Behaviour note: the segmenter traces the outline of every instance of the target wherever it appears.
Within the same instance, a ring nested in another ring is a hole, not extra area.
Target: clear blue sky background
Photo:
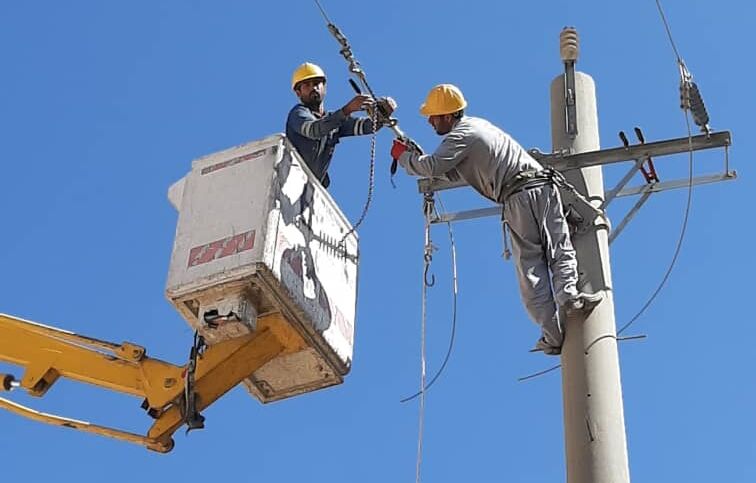
[[[285,115],[296,100],[288,87],[292,69],[306,59],[320,63],[329,74],[327,105],[337,109],[351,97],[346,66],[312,1],[139,1],[121,2],[79,1],[2,2],[0,18],[0,135],[2,150],[0,205],[0,311],[107,340],[139,342],[155,357],[182,364],[193,334],[163,296],[177,215],[165,197],[168,186],[188,171],[191,159],[283,130]],[[359,482],[413,481],[415,469],[418,405],[398,403],[418,386],[422,218],[415,181],[402,174],[394,191],[387,176],[391,134],[380,133],[375,200],[361,234],[361,271],[354,366],[344,385],[263,407],[239,387],[206,411],[208,429],[176,438],[176,450],[165,456],[140,447],[32,422],[0,412],[1,481],[300,481]],[[645,342],[623,342],[620,348],[631,475],[634,481],[756,482],[755,404],[752,347],[756,337],[749,242],[755,231],[747,212],[753,190],[753,29],[756,7],[747,1],[667,1],[665,6],[678,47],[701,88],[715,129],[733,130],[732,161],[740,180],[696,188],[683,252],[663,294],[628,333],[649,335]],[[562,71],[557,36],[564,25],[576,25],[582,40],[579,67],[597,80],[602,146],[618,146],[617,131],[641,126],[650,141],[686,135],[678,98],[677,68],[654,2],[559,1],[495,2],[412,1],[346,2],[324,0],[325,7],[350,40],[375,89],[398,100],[401,126],[428,149],[440,141],[416,110],[430,87],[441,82],[457,83],[468,97],[470,114],[489,118],[527,146],[550,150],[549,83]],[[512,264],[503,262],[498,220],[486,219],[456,224],[460,283],[458,337],[449,368],[427,396],[423,481],[559,481],[564,479],[561,378],[558,372],[524,384],[515,379],[559,361],[527,352],[539,334],[521,307]],[[667,269],[680,229],[687,192],[656,194],[612,248],[617,323],[623,324],[643,305]],[[11,397],[47,411],[144,432],[150,423],[135,399],[63,381],[40,401],[14,392]],[[360,214],[367,190],[369,139],[347,139],[338,148],[332,171],[332,194],[352,221]],[[445,354],[450,328],[450,256],[446,230],[439,226],[428,332],[429,372],[434,372]],[[687,177],[686,155],[656,161],[663,180]],[[720,152],[696,155],[696,175],[720,171],[723,157]],[[476,194],[461,192],[445,197],[449,210],[485,206]],[[633,200],[616,203],[611,214],[616,224]],[[606,169],[607,182],[618,179],[625,167]]]

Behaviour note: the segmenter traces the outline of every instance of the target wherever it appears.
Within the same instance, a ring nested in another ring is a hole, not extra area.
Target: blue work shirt
[[[372,120],[368,118],[355,118],[344,115],[341,110],[321,115],[312,111],[301,103],[294,106],[289,113],[286,125],[286,135],[297,150],[311,171],[324,187],[328,187],[330,180],[327,172],[336,146],[341,137],[370,134],[374,132]]]

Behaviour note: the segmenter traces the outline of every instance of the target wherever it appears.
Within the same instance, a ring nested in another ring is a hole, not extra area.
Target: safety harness
[[[536,170],[524,170],[518,173],[503,187],[498,201],[503,205],[513,195],[522,191],[542,186],[553,185],[559,189],[566,218],[573,232],[582,232],[595,225],[596,218],[602,218],[602,224],[608,224],[604,210],[595,206],[568,181],[562,173],[552,168],[548,167]],[[502,211],[502,228],[504,247],[503,257],[508,261],[511,257],[507,236],[508,224]]]

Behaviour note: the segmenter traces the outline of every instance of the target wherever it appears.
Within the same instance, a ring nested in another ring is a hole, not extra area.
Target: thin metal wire
[[[519,382],[523,382],[544,375],[553,371],[560,368],[562,364],[558,364],[550,368],[534,373],[527,376],[521,377],[516,380]]]
[[[685,211],[681,230],[672,259],[661,281],[649,299],[633,317],[617,331],[617,337],[631,326],[648,308],[653,302],[666,284],[676,264],[680,253],[687,229],[692,202],[693,172],[693,158],[692,133],[687,109],[684,113],[689,141],[689,176],[688,193]],[[516,379],[520,382],[526,381],[544,375],[561,367],[561,363],[546,370]]]
[[[456,335],[457,315],[458,285],[457,269],[456,248],[451,222],[447,222],[450,241],[452,262],[453,290],[452,318],[451,331],[448,349],[442,363],[428,384],[424,386],[424,391],[428,391],[444,371],[450,359],[453,349]],[[409,402],[420,395],[422,391],[419,391],[410,396],[400,400],[401,403]],[[439,195],[438,201],[441,206],[442,213],[446,211]],[[436,216],[440,217],[437,210]]]
[[[686,110],[684,115],[688,132],[689,142],[689,177],[688,192],[685,211],[681,230],[671,262],[660,283],[649,299],[638,312],[635,316],[630,319],[617,333],[617,336],[621,334],[635,322],[645,311],[651,304],[662,290],[669,278],[681,252],[681,250],[687,229],[692,202],[693,172],[693,156],[692,135],[688,111]]]
[[[314,0],[316,4],[327,23],[332,23],[327,15],[325,11],[318,0]]]
[[[674,268],[679,257],[686,233],[688,224],[692,201],[693,173],[693,157],[692,133],[689,115],[689,109],[683,109],[683,113],[688,134],[689,150],[689,169],[688,192],[686,204],[681,230],[672,259],[661,281],[648,300],[634,316],[617,331],[617,337],[631,326],[648,308],[653,302],[666,284]],[[669,26],[661,6],[660,0],[656,0],[656,4],[658,9],[679,67],[682,82],[689,82],[685,75],[687,69],[678,51]],[[524,377],[518,378],[520,382],[535,378],[553,371],[560,367],[560,364],[545,370]],[[616,340],[628,339],[630,338],[619,338]]]
[[[689,116],[690,110],[689,106],[683,105],[683,112],[688,133],[689,153],[689,170],[688,191],[686,205],[681,230],[672,259],[661,281],[647,302],[641,308],[636,315],[629,320],[617,333],[617,336],[621,334],[628,328],[642,315],[655,299],[666,284],[676,263],[680,253],[687,229],[692,202],[693,174],[694,169],[693,164],[694,158],[692,140],[692,133]],[[681,82],[684,89],[690,89],[690,81],[689,74],[685,65],[680,56],[676,46],[668,23],[662,9],[660,0],[656,0],[657,5],[661,18],[666,30],[680,70]]]
[[[675,55],[678,63],[682,63],[682,59],[679,53],[673,38],[670,27],[668,23],[665,15],[662,8],[660,0],[656,0],[656,4],[659,12],[671,45]]]

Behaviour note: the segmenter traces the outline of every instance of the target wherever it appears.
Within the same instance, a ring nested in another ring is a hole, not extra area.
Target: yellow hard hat
[[[420,111],[421,115],[425,116],[450,114],[458,112],[466,107],[467,103],[460,89],[451,84],[440,84],[431,89],[426,99],[425,103],[421,104]]]
[[[292,76],[292,89],[294,89],[299,82],[310,79],[315,78],[323,78],[325,82],[326,77],[324,72],[318,65],[311,63],[306,62],[300,65],[294,72]]]

